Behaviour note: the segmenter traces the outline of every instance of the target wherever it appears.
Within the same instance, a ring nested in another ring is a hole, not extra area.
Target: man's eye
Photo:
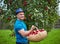
[[[19,15],[23,15],[25,14],[21,14]]]

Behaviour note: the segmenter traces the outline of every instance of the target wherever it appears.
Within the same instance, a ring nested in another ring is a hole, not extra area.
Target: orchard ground
[[[43,40],[39,42],[30,42],[30,44],[60,44],[60,29],[52,29],[49,33],[48,31],[48,36]],[[0,44],[15,44],[15,42],[16,40],[14,36],[12,37],[9,35],[13,32],[10,30],[0,30]]]

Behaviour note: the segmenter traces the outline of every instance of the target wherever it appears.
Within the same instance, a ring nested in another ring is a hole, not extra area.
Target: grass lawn
[[[15,37],[11,37],[10,34],[13,33],[9,30],[0,30],[0,44],[15,44]]]
[[[43,40],[39,42],[30,42],[30,44],[60,44],[60,29],[56,29],[52,30],[51,32],[49,32],[47,37]],[[15,37],[10,37],[11,32],[12,33],[10,30],[0,30],[0,44],[15,44]]]

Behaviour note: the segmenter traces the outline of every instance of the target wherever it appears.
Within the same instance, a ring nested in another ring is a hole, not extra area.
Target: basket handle
[[[36,26],[34,30],[37,30],[38,28]]]

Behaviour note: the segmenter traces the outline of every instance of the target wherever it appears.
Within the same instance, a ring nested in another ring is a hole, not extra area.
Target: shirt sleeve
[[[22,29],[24,29],[22,25],[23,24],[17,24],[16,27],[17,32],[18,31]]]

